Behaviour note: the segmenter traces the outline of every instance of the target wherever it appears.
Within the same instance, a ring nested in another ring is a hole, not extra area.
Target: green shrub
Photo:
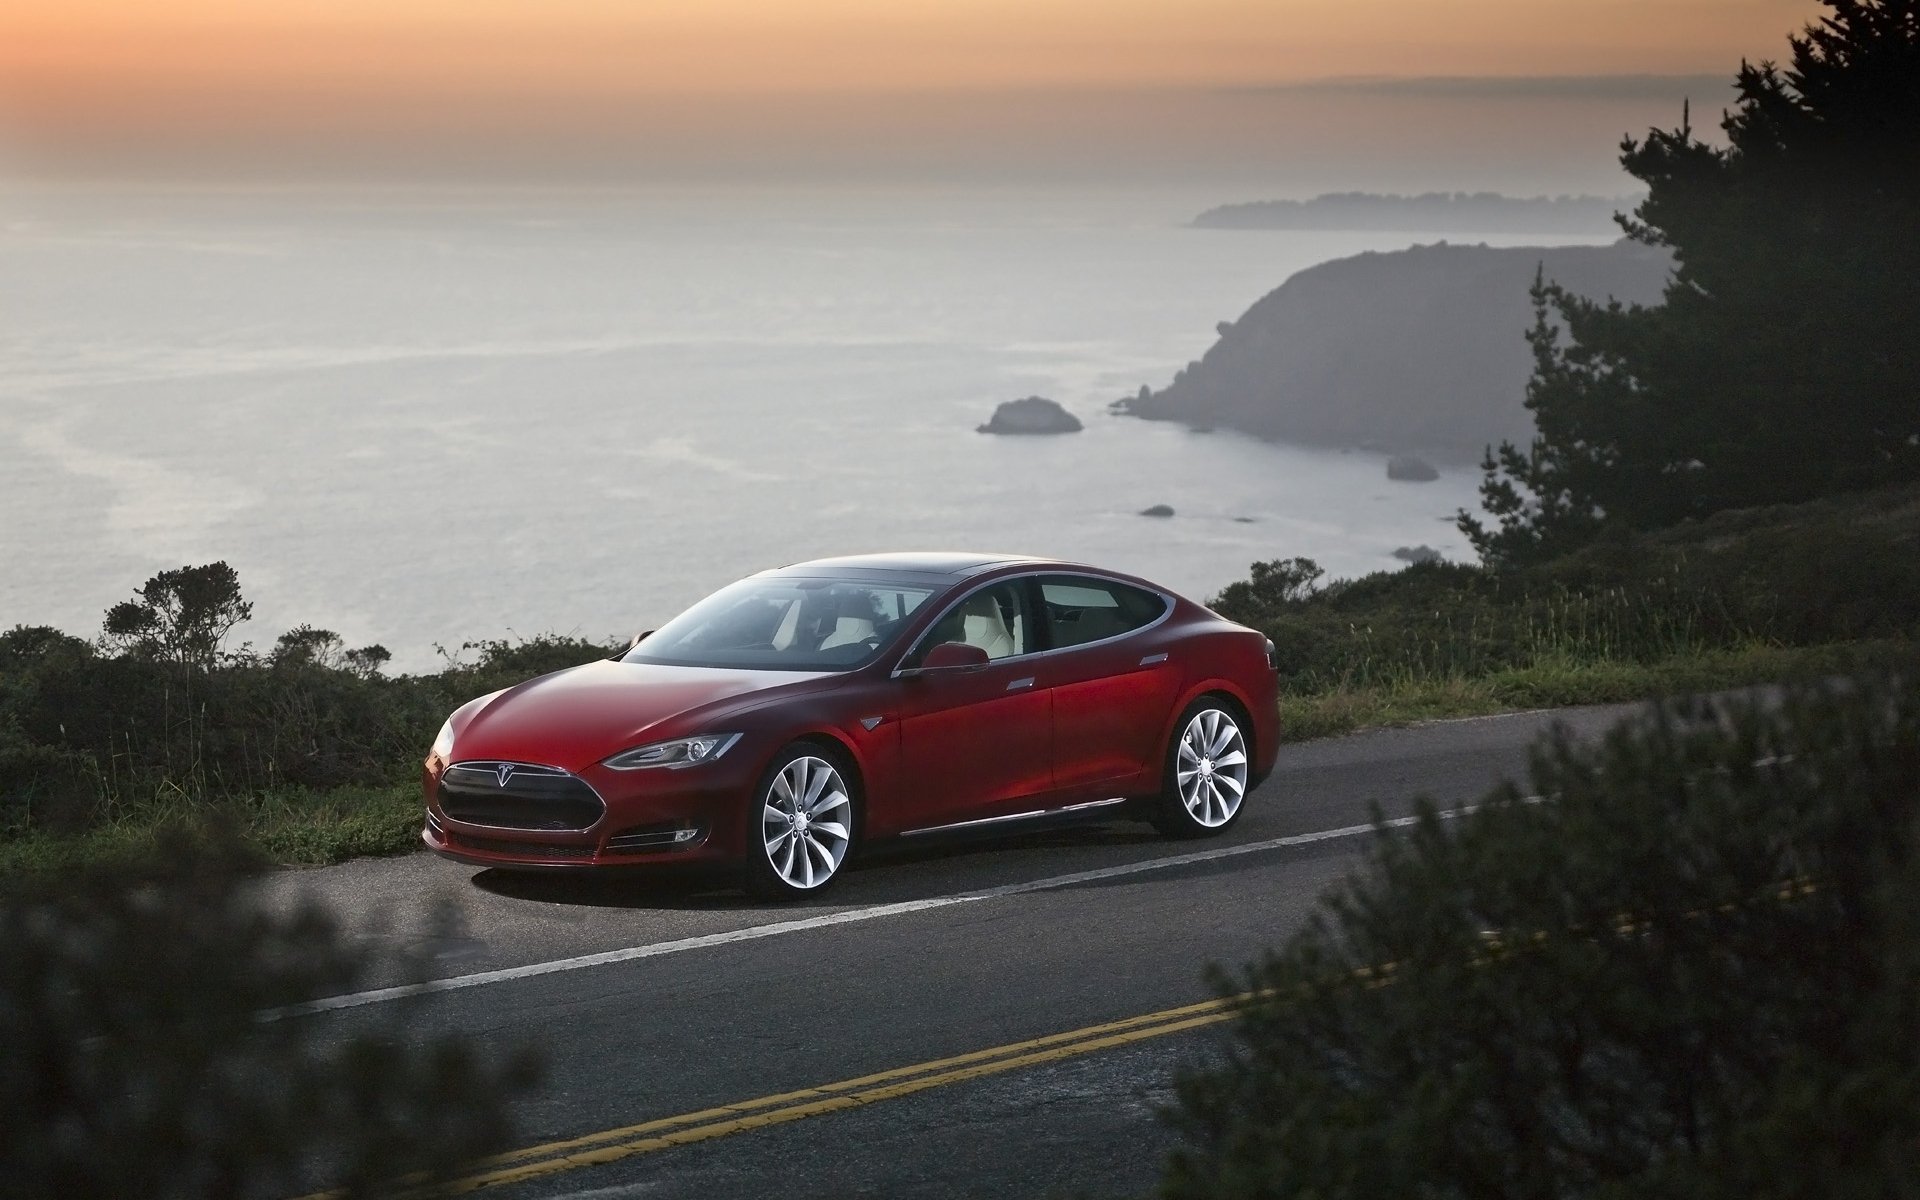
[[[415,1170],[437,1179],[505,1143],[510,1133],[508,1101],[533,1081],[536,1065],[526,1050],[482,1051],[465,1035],[434,1030],[413,1019],[418,1005],[387,1006],[346,1030],[308,1018],[261,1019],[276,1007],[359,989],[402,963],[378,963],[348,942],[321,908],[268,911],[248,884],[258,863],[224,838],[174,836],[147,856],[64,874],[43,886],[0,893],[0,1008],[7,1033],[0,1047],[0,1168],[8,1195],[28,1197],[228,1197],[297,1194],[319,1183],[337,1184],[345,1195],[392,1194],[382,1184]]]
[[[112,817],[206,803],[243,806],[264,796],[332,789],[378,789],[411,784],[436,728],[459,704],[538,675],[607,656],[613,647],[559,635],[468,644],[475,661],[452,659],[442,673],[385,678],[377,671],[377,646],[348,652],[330,632],[303,627],[282,639],[268,658],[227,654],[213,666],[199,666],[144,652],[106,656],[83,641],[43,627],[20,627],[0,635],[0,837],[75,832]]]
[[[1498,788],[1475,814],[1444,822],[1429,806],[1409,834],[1376,842],[1365,874],[1342,889],[1286,948],[1238,977],[1218,976],[1223,993],[1255,992],[1224,1064],[1183,1077],[1173,1118],[1184,1138],[1164,1178],[1168,1197],[1817,1197],[1913,1195],[1920,1187],[1920,780],[1920,663],[1900,674],[1858,677],[1844,686],[1791,688],[1776,706],[1680,702],[1587,746],[1557,735],[1535,749],[1528,786]]]
[[[1254,564],[1249,580],[1228,586],[1212,603],[1218,612],[1264,631],[1275,643],[1287,687],[1302,692],[1476,678],[1546,665],[1649,664],[1756,645],[1802,646],[1912,636],[1920,631],[1920,488],[1752,512],[1730,513],[1654,535],[1614,536],[1557,561],[1504,571],[1449,563],[1423,563],[1314,588],[1320,570],[1304,558]]]

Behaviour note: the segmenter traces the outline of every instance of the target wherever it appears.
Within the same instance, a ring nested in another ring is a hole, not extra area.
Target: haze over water
[[[1218,192],[865,192],[684,189],[339,193],[19,191],[7,202],[0,254],[8,301],[0,338],[0,624],[46,623],[91,636],[105,609],[158,569],[225,558],[238,569],[257,616],[239,635],[261,644],[303,620],[391,648],[397,669],[431,668],[434,644],[552,630],[601,637],[655,625],[701,594],[746,572],[819,555],[917,547],[961,547],[1064,556],[1136,571],[1203,599],[1260,559],[1306,554],[1340,576],[1393,567],[1393,547],[1425,543],[1466,556],[1446,517],[1474,499],[1474,474],[1455,470],[1433,485],[1388,484],[1381,455],[1308,450],[1108,416],[1109,401],[1166,381],[1254,300],[1303,266],[1368,249],[1397,249],[1433,235],[1198,231],[1180,227]],[[1036,393],[1058,400],[1088,423],[1079,435],[1016,439],[975,433],[997,402]],[[1170,521],[1136,515],[1162,502],[1178,510]]]

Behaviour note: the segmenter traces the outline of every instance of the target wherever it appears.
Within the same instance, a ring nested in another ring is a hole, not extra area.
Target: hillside
[[[1434,245],[1334,260],[1297,273],[1220,331],[1219,339],[1203,358],[1179,372],[1166,388],[1121,401],[1114,409],[1145,418],[1222,426],[1282,441],[1424,453],[1447,461],[1476,461],[1488,443],[1528,437],[1532,427],[1522,399],[1532,360],[1523,335],[1532,322],[1528,290],[1537,266],[1578,294],[1649,304],[1658,300],[1670,265],[1664,252],[1623,240],[1607,246],[1490,248],[1482,245]]]

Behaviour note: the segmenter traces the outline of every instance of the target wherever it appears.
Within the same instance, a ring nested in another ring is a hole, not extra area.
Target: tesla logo
[[[498,786],[504,788],[508,783],[515,770],[514,764],[502,763],[497,766],[496,771]]]

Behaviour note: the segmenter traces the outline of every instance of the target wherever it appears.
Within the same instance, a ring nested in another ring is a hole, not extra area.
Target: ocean
[[[465,640],[562,632],[603,639],[658,625],[687,603],[746,572],[823,555],[921,547],[1058,555],[1135,572],[1202,600],[1261,560],[1303,554],[1340,577],[1395,567],[1394,547],[1421,543],[1467,558],[1450,514],[1474,501],[1477,472],[1453,469],[1432,485],[1389,484],[1381,454],[1296,447],[1108,415],[1110,401],[1166,382],[1250,304],[1303,266],[1365,250],[1398,249],[1431,234],[1195,231],[1182,222],[1226,196],[1201,191],[1130,194],[702,189],[414,191],[139,189],[98,186],[0,193],[0,627],[45,623],[91,637],[106,609],[159,569],[223,559],[235,566],[256,614],[236,635],[261,647],[300,622],[389,647],[397,670],[431,669]],[[999,402],[1036,393],[1057,400],[1087,423],[1080,434],[1018,438],[975,433]],[[1156,503],[1174,507],[1170,520],[1138,515]]]

